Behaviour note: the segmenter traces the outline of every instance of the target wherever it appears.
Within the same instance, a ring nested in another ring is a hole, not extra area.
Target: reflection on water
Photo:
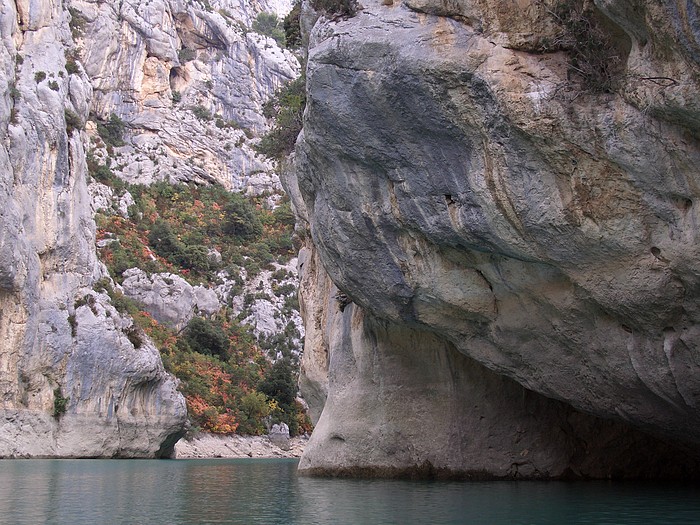
[[[365,524],[568,525],[596,524],[695,525],[700,524],[700,487],[691,485],[534,482],[433,482],[317,479],[296,476],[296,460],[0,460],[0,525],[95,525],[104,524],[147,525],[238,524],[361,525]]]

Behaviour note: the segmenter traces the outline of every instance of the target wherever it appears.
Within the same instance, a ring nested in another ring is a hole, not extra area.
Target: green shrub
[[[77,74],[81,71],[80,70],[75,59],[73,57],[69,57],[71,58],[68,58],[65,64],[65,68],[67,73],[70,74]]]
[[[186,246],[184,250],[183,257],[182,266],[200,273],[208,271],[210,269],[210,265],[208,255],[208,250],[206,246],[195,244]]]
[[[112,302],[112,305],[116,311],[122,314],[136,315],[140,309],[134,300],[129,298],[118,290],[112,290],[111,292],[107,292]]]
[[[296,403],[297,381],[290,360],[285,357],[275,362],[265,375],[264,378],[258,386],[258,391],[277,401],[279,408],[279,413],[273,414],[273,418],[286,423],[289,427],[291,436],[298,434],[299,427],[297,413],[299,409]]]
[[[34,77],[36,82],[39,83],[45,80],[47,76],[45,72],[43,71],[36,72]]]
[[[276,120],[272,130],[263,137],[257,147],[258,151],[268,157],[279,160],[287,156],[293,151],[296,140],[302,128],[303,114],[306,102],[305,87],[305,78],[303,74],[279,90],[275,94],[263,107],[263,113],[268,118]]]
[[[176,90],[173,90],[172,93],[172,99],[173,103],[177,104],[182,101],[182,96],[180,92]]]
[[[243,197],[238,194],[231,194],[228,202],[224,209],[225,217],[222,227],[222,231],[227,234],[234,236],[242,240],[250,240],[259,237],[263,230],[262,224],[252,205]]]
[[[59,418],[66,413],[70,398],[63,396],[60,388],[56,388],[54,391],[54,396],[53,417]]]
[[[275,13],[261,12],[257,16],[252,25],[253,30],[263,35],[273,38],[278,44],[278,45],[283,47],[285,44],[285,32],[279,19]]]
[[[206,355],[218,356],[221,360],[227,360],[230,343],[225,333],[219,325],[209,320],[204,319],[200,317],[194,317],[188,324],[184,332],[184,338],[186,342],[193,351]]]
[[[131,268],[138,267],[138,261],[133,254],[124,249],[121,245],[115,244],[112,254],[112,262],[110,270],[112,271],[115,278],[119,278],[121,281],[121,276],[123,272]]]
[[[286,16],[283,22],[283,26],[285,34],[285,46],[291,49],[299,48],[302,44],[302,39],[300,26],[301,0],[296,0],[291,11]]]
[[[71,16],[69,23],[70,30],[73,38],[75,39],[83,35],[85,27],[87,20],[81,12],[73,7],[69,7],[68,10]]]
[[[83,306],[88,306],[92,310],[95,315],[97,314],[96,306],[96,302],[94,296],[90,294],[87,294],[82,297],[76,300],[74,304],[74,308],[77,309]]]
[[[261,435],[265,430],[262,420],[270,414],[270,408],[266,394],[259,392],[251,391],[244,395],[240,400],[238,404],[238,410],[240,419],[240,423],[237,432],[242,434],[251,435]]]
[[[106,184],[109,184],[115,176],[112,171],[111,168],[103,164],[97,164],[95,169],[89,171],[92,176],[99,182]]]
[[[78,115],[74,112],[68,109],[64,109],[64,114],[66,125],[66,131],[69,136],[76,130],[81,130],[84,125],[82,121]]]
[[[358,8],[357,0],[312,0],[311,3],[312,7],[317,11],[323,12],[331,16],[353,17],[357,14]]]
[[[111,159],[108,157],[105,164],[101,164],[89,153],[87,154],[88,166],[88,173],[100,182],[111,187],[116,195],[120,195],[127,187],[127,183],[118,177],[111,169]]]
[[[124,145],[123,135],[125,127],[125,123],[120,117],[113,113],[112,113],[108,121],[97,120],[97,132],[107,146],[118,147]]]
[[[208,109],[201,105],[198,105],[191,108],[194,115],[199,119],[205,121],[209,121],[213,118],[211,113]]]
[[[179,61],[183,64],[192,60],[197,56],[195,50],[186,47],[178,50],[178,57]]]
[[[50,89],[55,91],[59,91],[60,88],[58,83],[54,80],[50,80],[48,85]]]
[[[258,387],[259,391],[276,400],[281,404],[288,405],[292,403],[296,397],[297,388],[295,376],[293,372],[290,360],[285,358],[275,362],[265,376],[265,377]]]
[[[16,87],[15,83],[11,81],[11,82],[8,83],[8,87],[10,96],[14,103],[16,103],[21,97],[21,91]]]
[[[68,321],[71,331],[72,338],[77,336],[77,320],[75,315],[71,313],[68,317]]]
[[[159,219],[153,225],[149,233],[148,238],[149,244],[157,254],[174,264],[180,264],[185,257],[185,245],[180,241],[168,222]]]
[[[290,200],[286,198],[274,209],[273,214],[274,221],[279,224],[284,224],[289,226],[294,227],[296,222],[296,218],[292,210]]]

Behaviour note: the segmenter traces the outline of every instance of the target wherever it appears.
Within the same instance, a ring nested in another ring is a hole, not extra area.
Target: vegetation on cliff
[[[276,160],[282,160],[293,151],[296,140],[302,128],[303,115],[306,104],[305,84],[306,79],[304,74],[279,89],[263,107],[263,112],[266,117],[274,121],[273,127],[261,140],[257,148],[260,153]]]
[[[136,266],[149,272],[173,272],[194,283],[217,282],[217,272],[223,270],[234,276],[244,268],[248,276],[254,275],[272,262],[290,259],[295,254],[292,242],[293,218],[288,201],[284,200],[273,210],[266,207],[264,195],[250,200],[217,186],[173,185],[164,181],[149,186],[129,184],[128,189],[135,202],[129,209],[129,218],[116,214],[97,214],[98,240],[117,239],[99,251],[115,281],[121,282],[123,271]],[[110,182],[109,177],[103,175],[106,165],[97,165],[95,179]],[[213,262],[208,255],[213,249],[221,254],[221,262]]]
[[[115,191],[131,193],[134,201],[125,217],[117,213],[105,212],[97,214],[99,253],[115,282],[122,282],[124,270],[137,267],[150,273],[167,272],[180,276],[192,283],[212,287],[227,279],[235,283],[229,294],[229,303],[212,317],[194,316],[180,332],[157,321],[136,302],[127,298],[103,280],[96,287],[109,293],[116,307],[131,314],[142,332],[148,335],[160,350],[166,368],[181,380],[181,390],[186,397],[189,415],[196,427],[215,433],[261,434],[268,423],[285,421],[293,434],[309,431],[310,425],[301,405],[296,400],[296,374],[293,367],[274,364],[268,356],[278,356],[287,364],[294,362],[291,340],[300,336],[292,324],[278,337],[257,340],[248,326],[242,322],[248,315],[247,309],[256,297],[245,296],[243,312],[236,316],[230,303],[234,296],[242,293],[243,275],[250,278],[277,261],[284,262],[294,255],[292,236],[294,221],[288,201],[284,197],[274,209],[268,208],[266,195],[249,199],[216,186],[177,185],[161,182],[150,186],[128,185],[112,176],[107,165],[95,162],[93,157],[91,164],[95,178],[111,184]],[[281,290],[289,300],[289,309],[296,306],[295,288]],[[272,277],[283,278],[286,272],[276,272]]]

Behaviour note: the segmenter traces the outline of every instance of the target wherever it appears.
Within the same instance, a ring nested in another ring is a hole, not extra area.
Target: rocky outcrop
[[[38,345],[21,357],[18,366],[19,382],[14,403],[6,402],[2,415],[4,420],[0,434],[0,457],[168,457],[172,455],[175,443],[184,433],[186,414],[184,399],[176,389],[176,380],[165,373],[158,350],[128,319],[124,319],[111,305],[106,295],[90,293],[73,309],[44,309],[37,313],[39,325],[34,337]]]
[[[172,181],[217,182],[230,189],[258,193],[280,188],[272,164],[254,152],[252,138],[268,128],[261,106],[284,82],[298,76],[299,66],[296,58],[269,38],[250,31],[251,23],[260,11],[278,12],[282,17],[291,8],[291,3],[265,0],[244,3],[224,2],[203,3],[174,0],[100,2],[73,0],[71,4],[71,21],[78,46],[76,54],[94,89],[91,107],[94,118],[108,121],[114,113],[126,126],[125,140],[118,144],[103,144],[97,134],[94,122],[87,127],[95,146],[94,155],[103,162],[112,157],[111,169],[122,179],[135,183],[149,183],[160,180]]]
[[[268,351],[269,357],[274,360],[285,355],[287,349],[294,360],[298,359],[303,346],[304,330],[303,322],[296,303],[298,274],[296,257],[292,259],[284,265],[273,262],[270,266],[275,270],[264,270],[254,277],[242,275],[244,286],[240,293],[233,295],[224,285],[217,288],[217,293],[222,297],[229,297],[232,313],[245,324],[250,326],[261,347]]]
[[[430,332],[378,319],[351,302],[341,310],[338,302],[326,314],[325,332],[328,343],[326,382],[318,379],[318,356],[304,356],[302,389],[310,404],[318,401],[318,391],[327,390],[322,412],[299,467],[306,474],[346,476],[423,477],[485,479],[496,478],[531,479],[566,478],[683,478],[697,475],[700,459],[695,448],[651,437],[625,423],[603,420],[574,410],[570,405],[540,396],[505,377],[496,374],[462,354],[451,343]]]
[[[123,272],[124,279],[122,289],[125,295],[139,302],[150,315],[160,323],[170,326],[179,330],[183,329],[196,313],[200,313],[205,316],[210,316],[216,313],[221,307],[218,297],[214,291],[203,286],[193,286],[178,275],[166,273],[149,275],[136,267]]]
[[[700,70],[695,8],[684,3],[584,1],[582,11],[565,2],[542,2],[523,10],[501,1],[444,3],[427,1],[389,4],[369,1],[355,18],[317,21],[311,34],[307,75],[308,102],[303,132],[296,149],[296,169],[285,181],[299,212],[308,219],[310,236],[322,266],[343,296],[334,304],[321,274],[318,286],[307,287],[305,304],[314,305],[315,317],[306,312],[307,344],[305,369],[316,374],[301,381],[314,387],[314,399],[328,401],[300,466],[308,472],[381,474],[434,471],[512,477],[642,475],[682,474],[698,476],[697,455],[700,448],[699,316],[697,177]],[[587,25],[590,42],[571,39],[575,18]],[[640,465],[626,459],[647,448],[660,452]],[[664,442],[683,441],[682,451],[663,456]],[[336,330],[321,338],[307,335],[320,325]],[[685,453],[690,458],[685,468],[677,465]]]

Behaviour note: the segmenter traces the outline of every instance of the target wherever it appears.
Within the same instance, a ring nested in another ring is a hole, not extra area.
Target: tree
[[[263,418],[270,414],[270,406],[266,395],[260,392],[249,392],[240,399],[238,408],[240,417],[240,425],[238,428],[238,433],[245,434],[258,435],[264,432]]]
[[[183,263],[185,246],[177,237],[169,224],[165,221],[159,219],[153,224],[148,237],[149,244],[157,254],[174,264],[179,264]]]
[[[263,113],[266,118],[272,118],[276,121],[273,129],[262,137],[257,149],[260,153],[273,159],[279,160],[290,154],[293,150],[298,136],[302,128],[304,110],[306,105],[305,82],[305,74],[301,76],[282,87],[263,105]]]
[[[111,113],[109,121],[97,121],[97,130],[99,135],[108,146],[118,147],[124,145],[123,134],[125,126],[124,122],[120,117],[113,113]]]
[[[222,229],[224,233],[235,236],[243,240],[251,240],[260,236],[263,231],[262,223],[258,217],[254,208],[246,199],[237,194],[231,194],[228,204],[224,207],[225,217]]]
[[[192,350],[202,354],[217,356],[222,360],[227,360],[230,343],[228,338],[220,326],[211,321],[198,317],[194,317],[188,324],[184,332],[184,336],[185,340]]]
[[[296,379],[290,360],[287,358],[283,358],[274,363],[267,373],[265,377],[258,386],[258,390],[277,402],[279,410],[274,411],[272,415],[275,419],[286,423],[289,427],[291,436],[297,435],[299,428],[298,415],[299,407],[296,401],[296,394],[297,390]]]
[[[297,387],[290,360],[286,358],[283,358],[274,363],[258,387],[259,391],[276,400],[282,405],[292,405],[296,397]]]
[[[292,9],[284,19],[283,24],[285,35],[285,43],[287,48],[299,48],[302,44],[302,39],[300,26],[301,0],[296,0]]]
[[[279,19],[275,13],[260,12],[258,15],[252,25],[253,30],[263,35],[271,37],[282,47],[285,45],[285,32]]]
[[[211,265],[210,266],[208,251],[207,247],[199,244],[193,244],[185,247],[183,255],[183,267],[199,272],[205,272],[209,270]]]

